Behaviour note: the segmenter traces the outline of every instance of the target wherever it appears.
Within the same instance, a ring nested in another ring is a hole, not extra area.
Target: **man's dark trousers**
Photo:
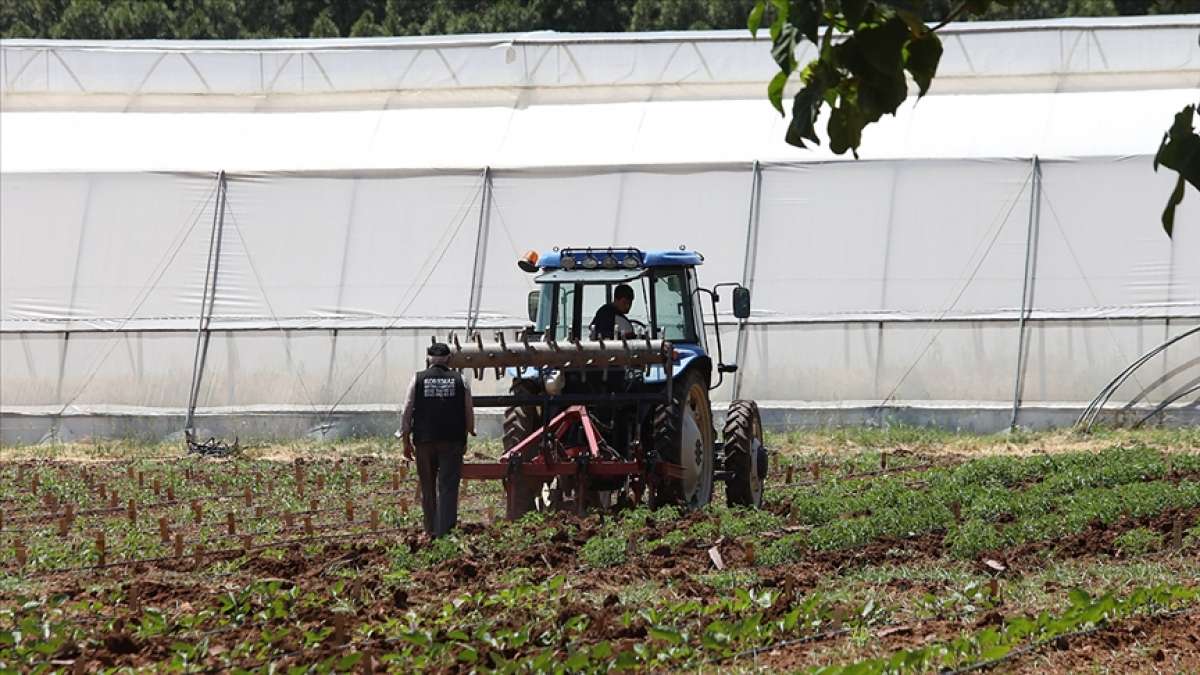
[[[457,522],[458,496],[463,460],[466,446],[465,442],[439,442],[415,443],[415,458],[421,489],[425,532],[432,537],[441,537],[455,527]]]

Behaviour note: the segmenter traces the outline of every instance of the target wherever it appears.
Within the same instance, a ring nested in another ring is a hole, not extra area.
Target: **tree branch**
[[[967,10],[967,4],[966,0],[963,0],[943,20],[931,29],[931,32],[935,32],[961,16]]]

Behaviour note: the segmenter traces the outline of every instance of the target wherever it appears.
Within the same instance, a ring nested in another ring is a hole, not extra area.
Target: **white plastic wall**
[[[697,249],[707,257],[699,275],[705,284],[744,280],[753,288],[754,316],[740,329],[722,317],[726,361],[740,351],[740,396],[812,404],[1011,405],[1020,372],[1023,404],[1079,406],[1144,350],[1200,324],[1200,202],[1189,190],[1168,240],[1157,221],[1174,176],[1151,168],[1158,132],[1200,87],[1200,16],[953,27],[934,91],[866,130],[862,161],[786,146],[780,141],[786,123],[761,98],[772,65],[763,44],[732,34],[625,36],[495,36],[391,41],[99,44],[7,41],[0,45],[0,167],[0,408],[6,413],[177,413],[187,406],[213,233],[221,232],[211,336],[197,403],[206,411],[286,411],[320,423],[336,411],[394,408],[430,337],[474,325],[485,333],[523,326],[532,278],[514,265],[523,251],[584,244]],[[1149,363],[1115,399],[1151,404],[1196,383],[1200,339],[1192,338]],[[503,390],[489,374],[476,391]],[[735,395],[729,377],[715,398]]]

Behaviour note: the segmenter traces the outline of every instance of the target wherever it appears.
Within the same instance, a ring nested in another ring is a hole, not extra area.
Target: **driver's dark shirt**
[[[590,325],[591,329],[592,339],[615,339],[616,327],[616,318],[619,313],[612,303],[607,303],[598,309]]]

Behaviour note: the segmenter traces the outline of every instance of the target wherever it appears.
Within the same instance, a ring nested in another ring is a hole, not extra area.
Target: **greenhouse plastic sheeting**
[[[374,111],[105,113],[99,112],[5,112],[0,158],[6,172],[197,171],[261,172],[464,169],[494,168],[707,166],[767,162],[847,162],[853,157],[832,155],[826,144],[805,150],[782,143],[787,124],[759,94],[744,99],[667,101],[419,108]],[[985,159],[1040,156],[1046,159],[1098,156],[1119,157],[1146,154],[1156,148],[1158,129],[1149,134],[1145,123],[1195,102],[1194,89],[1167,89],[1140,92],[1008,93],[930,96],[904,104],[895,117],[887,116],[864,131],[860,156],[865,159]]]
[[[543,103],[542,97],[573,89],[575,97],[614,98],[630,88],[672,86],[662,94],[695,95],[697,88],[726,96],[734,86],[751,84],[756,95],[775,72],[764,31],[756,42],[745,30],[704,32],[632,34],[558,34],[550,32],[472,36],[331,40],[167,41],[114,42],[7,40],[0,54],[3,94],[13,100],[8,105],[75,107],[85,104],[127,110],[131,107],[160,105],[195,106],[197,96],[211,99],[214,105],[247,109],[286,109],[306,106],[428,103],[452,95],[474,101],[499,96]],[[934,90],[942,92],[1007,89],[1057,92],[1101,87],[1158,88],[1195,86],[1200,53],[1195,37],[1196,16],[1177,16],[954,24],[940,30],[945,46]],[[802,63],[811,56],[811,45],[802,45],[797,57]],[[353,96],[353,104],[337,97]]]
[[[636,36],[494,36],[407,40],[174,43],[0,42],[4,95],[0,102],[0,408],[7,421],[94,415],[177,415],[188,406],[197,369],[201,413],[287,413],[306,429],[332,424],[337,411],[392,411],[431,336],[517,329],[526,323],[526,296],[535,283],[514,261],[528,249],[607,245],[700,250],[702,283],[745,282],[753,291],[753,316],[739,327],[721,306],[724,358],[742,366],[713,395],[821,407],[918,405],[1001,410],[1010,405],[1080,407],[1133,358],[1200,323],[1200,202],[1187,193],[1169,240],[1158,221],[1174,175],[1151,167],[1160,129],[1200,86],[1199,16],[954,27],[934,92],[867,130],[860,161],[782,144],[785,123],[761,96],[772,67],[764,44],[732,33]],[[1196,384],[1200,339],[1191,339],[1149,362],[1113,399],[1146,406]],[[196,364],[203,306],[211,323],[203,369]],[[508,386],[489,374],[474,387],[485,394]]]

